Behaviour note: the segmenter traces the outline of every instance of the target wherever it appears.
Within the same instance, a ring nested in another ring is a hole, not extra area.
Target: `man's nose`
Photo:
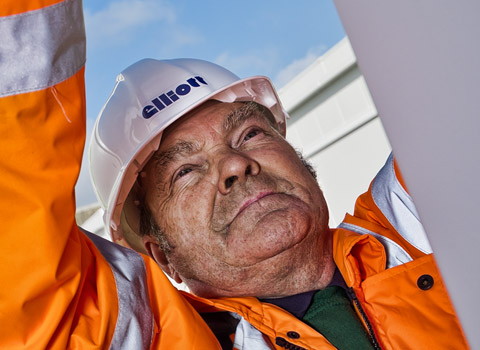
[[[235,151],[231,151],[223,156],[219,163],[219,191],[223,194],[228,194],[236,182],[240,183],[245,182],[248,176],[254,176],[259,174],[260,170],[260,166],[258,162],[244,154]]]

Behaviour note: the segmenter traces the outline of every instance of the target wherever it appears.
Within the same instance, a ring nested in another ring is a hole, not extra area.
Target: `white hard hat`
[[[104,210],[104,221],[113,241],[145,253],[139,237],[139,211],[134,204],[135,196],[131,192],[139,173],[159,146],[163,130],[179,118],[211,98],[223,102],[254,101],[268,108],[275,118],[278,130],[285,136],[285,120],[287,116],[269,79],[261,76],[241,79],[229,71],[215,64],[206,61],[194,59],[184,59],[164,60],[144,59],[130,66],[118,75],[113,92],[100,112],[93,129],[89,151],[90,172],[96,194]]]

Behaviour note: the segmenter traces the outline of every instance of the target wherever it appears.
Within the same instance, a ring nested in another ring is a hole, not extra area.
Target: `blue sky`
[[[200,58],[220,64],[240,76],[265,75],[270,77],[278,89],[343,38],[345,34],[332,0],[301,0],[296,2],[283,0],[244,0],[240,1],[186,0],[84,0],[84,6],[87,37],[86,93],[87,97],[87,124],[88,138],[96,116],[112,90],[116,75],[132,63],[146,57],[161,59],[185,57]],[[77,187],[77,205],[82,206],[95,201],[87,170],[88,165],[85,157]]]

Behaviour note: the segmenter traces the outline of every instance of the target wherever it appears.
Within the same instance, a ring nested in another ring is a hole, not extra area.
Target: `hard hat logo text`
[[[189,94],[192,88],[196,88],[204,85],[208,85],[206,81],[200,76],[196,76],[186,80],[186,82],[179,85],[173,90],[163,93],[150,101],[154,104],[152,105],[146,105],[143,109],[142,114],[143,118],[148,119],[150,118],[160,111],[177,101],[183,96]]]

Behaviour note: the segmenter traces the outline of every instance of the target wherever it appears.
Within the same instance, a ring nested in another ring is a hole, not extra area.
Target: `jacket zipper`
[[[356,308],[358,312],[362,318],[366,326],[372,343],[375,349],[376,350],[381,350],[381,348],[379,344],[375,334],[371,323],[363,309],[352,287],[351,287],[347,289],[347,290],[350,297],[354,303]]]

